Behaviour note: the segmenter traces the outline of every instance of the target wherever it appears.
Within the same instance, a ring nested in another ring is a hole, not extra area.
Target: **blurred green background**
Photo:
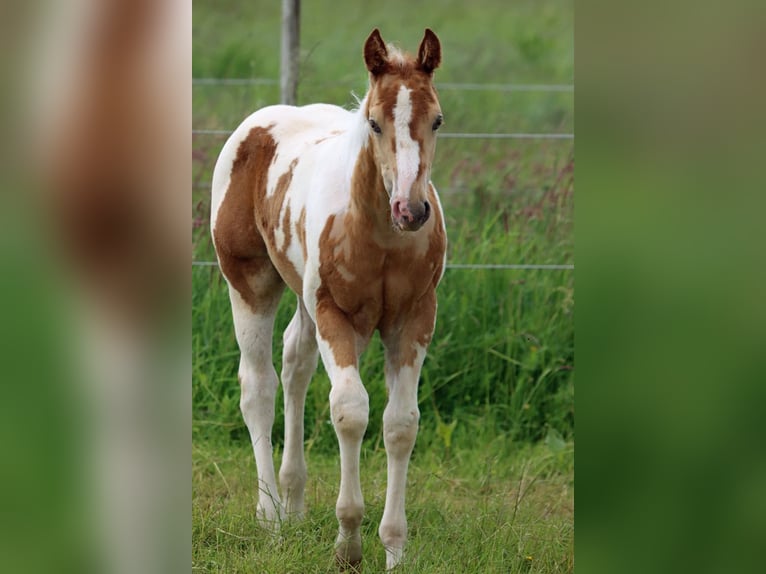
[[[610,3],[577,3],[577,93],[574,109],[571,93],[480,93],[440,90],[449,131],[573,130],[573,109],[577,110],[577,407],[577,558],[581,571],[592,573],[759,572],[766,511],[763,417],[766,388],[761,367],[766,316],[763,299],[764,122],[764,8],[757,3],[666,2]],[[68,370],[71,307],[34,194],[13,173],[3,172],[0,217],[3,394],[2,555],[7,569],[21,572],[100,571],[83,566],[80,529],[87,487],[82,481],[84,444],[77,416],[81,394]],[[411,2],[374,7],[364,3],[304,2],[302,63],[312,82],[302,82],[298,97],[305,103],[319,97],[350,106],[349,90],[364,91],[359,49],[370,28],[380,25],[385,38],[413,50],[425,26],[433,27],[444,42],[445,60],[436,77],[440,82],[573,83],[573,7],[565,2]],[[524,243],[538,250],[521,260],[513,250],[505,261],[559,261],[560,252],[534,237],[566,237],[566,261],[572,263],[572,213],[550,226],[511,211],[535,193],[564,162],[557,142],[459,141],[440,140],[434,174],[450,217],[451,261],[464,262],[480,241],[455,242],[461,225],[497,237],[506,226],[488,217],[499,204]],[[279,2],[218,2],[194,2],[194,76],[277,77]],[[195,444],[234,443],[240,451],[212,460],[234,460],[238,469],[249,456],[232,400],[235,353],[223,292],[214,271],[194,268],[195,370],[205,371],[201,358],[219,360],[218,388],[210,390],[224,405],[201,411],[201,379],[195,374]],[[567,426],[554,427],[567,438],[563,447],[553,434],[500,447],[475,436],[490,461],[517,457],[489,482],[473,469],[482,458],[469,455],[470,433],[461,430],[470,413],[461,415],[452,435],[450,474],[467,468],[486,493],[500,482],[517,481],[527,459],[566,478],[571,469]],[[247,112],[278,99],[276,86],[250,88],[193,87],[195,128],[231,129]],[[425,428],[416,449],[430,440],[441,448],[421,454],[425,474],[444,457],[452,412],[440,412],[443,432]],[[205,184],[221,141],[193,137],[194,185]],[[502,290],[547,281],[569,290],[571,276],[503,271]],[[434,482],[424,482],[425,497],[447,502],[469,482],[433,472]],[[21,45],[11,43],[5,54],[22,58],[3,74],[3,92],[16,92],[16,71],[33,67]],[[501,505],[485,531],[474,529],[470,542],[491,544],[507,520]],[[464,546],[454,529],[444,548],[478,561],[494,546]],[[472,308],[484,291],[482,272],[460,286]],[[194,231],[195,257],[210,257],[202,223]],[[205,218],[204,188],[194,189],[193,218]],[[465,499],[453,514],[462,525],[478,505]],[[195,472],[209,482],[212,465],[197,452]],[[552,497],[542,492],[526,514],[534,516]],[[527,309],[545,307],[548,297],[526,295]],[[562,553],[548,549],[549,563],[536,571],[553,571]],[[5,146],[18,149],[23,134],[10,129]],[[496,154],[501,175],[479,160]],[[203,306],[209,305],[211,329],[200,326]],[[321,431],[330,460],[332,428]],[[451,275],[448,271],[439,295],[449,298]],[[217,505],[227,492],[218,488],[207,493]],[[502,426],[491,420],[486,433],[494,436]],[[518,570],[537,566],[522,555]],[[25,37],[24,26],[3,39]],[[514,530],[502,543],[523,540]],[[9,155],[4,164],[28,165]],[[502,203],[491,195],[500,190],[507,195]],[[483,221],[471,218],[486,205]],[[327,45],[336,45],[329,56],[320,56]],[[573,342],[571,331],[555,340]],[[228,546],[241,552],[247,540]],[[447,206],[447,188],[457,190]]]

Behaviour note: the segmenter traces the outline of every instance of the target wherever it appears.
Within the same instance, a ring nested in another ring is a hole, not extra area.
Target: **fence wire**
[[[574,84],[527,84],[483,83],[465,83],[445,82],[436,84],[437,88],[445,90],[468,91],[530,92],[574,92]],[[569,140],[574,139],[574,133],[451,133],[447,132],[439,134],[439,138],[458,139],[518,139],[522,140],[537,139],[558,139]],[[272,78],[213,78],[192,78],[192,85],[199,86],[279,86],[279,80]],[[231,135],[232,130],[212,129],[193,129],[192,135],[225,136]],[[333,82],[332,85],[348,85],[342,82]]]
[[[446,263],[445,269],[492,270],[500,269],[505,270],[574,270],[574,264],[458,264]],[[192,261],[192,267],[217,267],[219,262],[213,261]]]
[[[475,91],[528,92],[574,92],[573,84],[546,84],[458,83],[444,82],[435,84],[439,90]],[[456,139],[511,139],[530,140],[535,139],[574,140],[574,133],[529,133],[525,132],[503,133],[465,133],[448,132],[439,134],[439,138]],[[444,269],[468,270],[574,270],[574,264],[477,264],[447,263]],[[271,78],[192,78],[192,86],[279,86],[279,80]],[[192,129],[192,135],[228,137],[233,130],[213,129]],[[192,267],[218,267],[218,261],[196,261],[192,261]],[[333,82],[332,85],[351,85],[343,82]]]
[[[446,82],[436,82],[437,89],[444,90],[467,91],[492,91],[515,92],[574,92],[574,84],[524,84],[502,83],[468,83]],[[192,86],[279,86],[279,79],[258,77],[254,78],[203,78],[192,78]],[[346,82],[326,82],[321,85],[344,85],[352,87],[352,83]]]
[[[526,133],[522,132],[512,133],[463,133],[447,132],[439,134],[438,138],[459,139],[568,139],[574,139],[574,134],[570,133]],[[234,130],[210,129],[193,129],[191,134],[195,135],[218,136],[229,136]]]

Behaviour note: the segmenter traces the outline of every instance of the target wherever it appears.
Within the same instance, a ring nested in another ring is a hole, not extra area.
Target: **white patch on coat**
[[[292,236],[293,240],[287,247],[286,255],[288,260],[293,264],[299,276],[303,276],[305,269],[305,262],[303,256],[303,250],[299,235],[299,227],[298,220],[300,213],[293,214],[291,211],[292,219],[290,223],[292,228]]]
[[[411,90],[402,85],[397,95],[397,100],[394,110],[394,123],[396,143],[396,154],[397,176],[396,185],[391,199],[397,198],[407,200],[411,188],[414,183],[418,173],[420,160],[420,146],[418,142],[412,139],[410,132],[410,123],[412,116],[412,103],[410,95]]]
[[[274,240],[276,251],[285,251],[286,232],[283,228],[283,223],[285,214],[290,205],[289,197],[286,196],[280,209],[278,218],[274,230]]]

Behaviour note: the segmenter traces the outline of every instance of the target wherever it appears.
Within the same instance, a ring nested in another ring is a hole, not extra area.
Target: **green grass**
[[[574,435],[574,275],[573,271],[448,269],[438,291],[439,305],[436,332],[423,369],[419,396],[421,421],[409,482],[408,509],[412,537],[409,572],[555,572],[572,570],[571,482]],[[193,373],[194,565],[202,572],[297,572],[332,571],[331,545],[335,537],[334,499],[337,491],[337,441],[329,419],[329,381],[321,366],[309,389],[306,408],[306,446],[310,469],[307,522],[285,527],[283,544],[273,547],[254,521],[254,465],[248,435],[239,412],[238,355],[225,285],[217,268],[195,267],[193,271]],[[547,0],[424,3],[412,0],[394,0],[374,6],[352,1],[321,0],[303,4],[300,103],[320,101],[351,107],[351,90],[362,96],[367,81],[360,49],[371,28],[380,27],[384,38],[412,51],[428,25],[440,35],[444,60],[435,82],[571,84],[573,23],[571,3]],[[449,263],[574,263],[572,140],[464,140],[441,138],[438,143],[432,178],[441,194],[449,241]],[[279,77],[279,2],[194,1],[194,77]],[[439,90],[448,132],[573,132],[572,93]],[[365,541],[369,571],[382,570],[383,556],[376,533],[385,485],[381,419],[385,403],[382,350],[377,336],[361,359],[360,370],[370,395],[370,421],[364,443]],[[255,109],[279,101],[278,86],[195,86],[193,127],[230,130]],[[195,260],[214,259],[208,231],[209,180],[223,137],[194,137],[193,243]],[[295,297],[286,294],[278,311],[274,351],[277,373],[281,367],[281,333],[294,311]],[[278,455],[283,438],[282,399],[279,395],[273,441]]]
[[[451,574],[455,572],[508,573],[552,573],[573,571],[573,447],[554,440],[536,446],[516,445],[499,438],[473,450],[463,450],[446,457],[443,450],[417,450],[411,462],[408,485],[408,507],[409,539],[402,572]],[[337,572],[333,557],[333,544],[338,531],[334,510],[339,478],[338,460],[324,455],[308,457],[307,514],[303,522],[283,524],[280,540],[276,540],[253,518],[257,497],[255,468],[250,447],[234,448],[207,442],[193,447],[194,498],[193,503],[193,572],[292,573],[299,574]],[[385,568],[384,550],[376,532],[382,516],[385,491],[385,455],[381,448],[363,453],[362,487],[365,494],[366,513],[362,525],[365,572],[382,572]]]

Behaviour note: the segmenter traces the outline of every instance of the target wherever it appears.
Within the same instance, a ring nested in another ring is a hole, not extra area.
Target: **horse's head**
[[[438,38],[430,29],[426,29],[415,59],[385,45],[379,31],[375,28],[364,45],[364,59],[370,74],[370,88],[368,93],[366,110],[374,153],[381,172],[385,188],[389,195],[392,221],[399,230],[416,231],[428,220],[431,209],[428,200],[428,188],[436,141],[436,132],[443,122],[441,109],[433,83],[433,72],[441,63],[441,46]]]

